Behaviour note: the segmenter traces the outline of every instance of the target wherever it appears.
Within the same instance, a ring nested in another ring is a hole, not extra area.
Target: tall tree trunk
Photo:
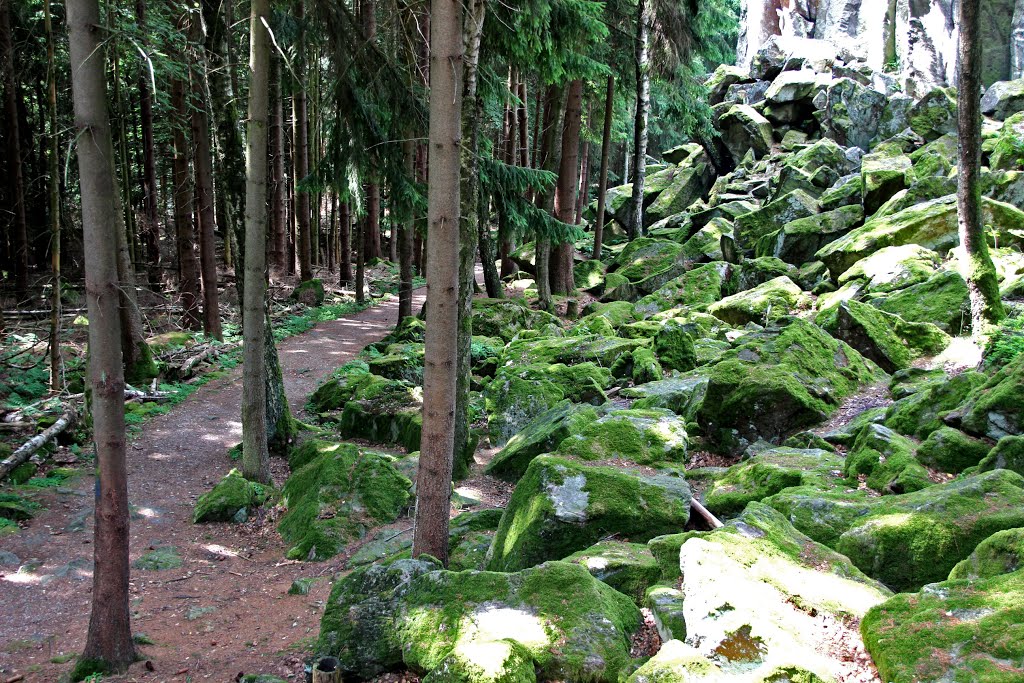
[[[498,205],[498,248],[500,263],[500,277],[510,276],[517,271],[517,267],[510,257],[513,249],[513,237],[506,206]],[[516,147],[519,118],[520,103],[511,99],[506,103],[505,124],[505,142],[502,160],[507,164],[512,165],[516,164],[518,159]],[[518,99],[518,73],[510,68],[509,83],[510,97]],[[502,288],[499,280],[494,293],[487,273],[485,270],[485,283],[488,287],[488,296],[495,297],[501,296]],[[522,146],[526,142],[520,138],[519,142]],[[481,239],[481,249],[485,244]],[[484,254],[481,252],[481,259],[484,260]]]
[[[243,381],[242,420],[243,441],[242,473],[248,480],[270,482],[267,412],[267,367],[265,351],[267,330],[265,304],[266,285],[265,270],[265,250],[267,219],[267,155],[270,52],[268,31],[262,25],[270,19],[269,0],[252,0],[250,26],[250,83],[248,101],[247,141],[246,222],[243,303]]]
[[[601,159],[597,203],[597,214],[594,232],[594,239],[593,258],[600,260],[602,255],[603,233],[605,219],[607,187],[611,142],[611,132],[614,98],[614,76],[608,75],[607,82],[603,130],[602,137]]]
[[[179,293],[183,314],[183,326],[188,329],[199,329],[201,325],[200,308],[199,268],[195,253],[195,233],[193,223],[193,191],[189,156],[190,148],[184,131],[189,119],[186,102],[184,82],[181,78],[174,78],[171,85],[172,107],[176,114],[173,126],[174,166],[174,217],[179,268]]]
[[[413,289],[412,258],[412,253],[414,246],[414,220],[410,212],[408,219],[402,223],[398,237],[399,255],[399,321],[408,316],[412,316],[412,293]],[[415,154],[416,144],[408,134],[402,144],[403,157],[406,171],[410,178],[415,178]]]
[[[205,58],[203,25],[198,17],[193,17],[190,24],[190,31],[193,40],[195,57],[192,81],[191,125],[195,156],[194,161],[200,244],[200,265],[203,301],[203,328],[206,335],[219,341],[223,339],[219,307],[215,234],[217,230],[214,205],[213,170],[207,91],[207,67]]]
[[[15,288],[19,298],[26,297],[28,290],[29,246],[27,232],[23,162],[21,147],[21,136],[18,107],[18,97],[13,46],[13,37],[10,20],[10,0],[0,0],[0,55],[2,55],[5,98],[5,116],[7,125],[8,179],[14,211],[14,231],[13,240],[15,268]]]
[[[86,645],[75,672],[78,679],[95,672],[125,672],[136,656],[131,633],[129,603],[129,517],[124,410],[124,380],[119,319],[118,235],[125,232],[118,200],[119,192],[113,161],[114,153],[107,111],[103,61],[95,57],[102,49],[98,0],[68,0],[67,9],[74,114],[81,187],[87,305],[89,310],[89,378],[91,389],[91,411],[98,472],[96,486],[92,605]]]
[[[339,270],[339,284],[343,287],[347,287],[351,286],[353,278],[352,271],[352,250],[351,248],[352,226],[349,201],[344,201],[341,206],[340,229]]]
[[[537,166],[554,174],[559,167],[558,150],[560,142],[560,113],[562,106],[564,90],[561,86],[553,85],[547,87],[544,108],[542,141],[535,158]],[[550,240],[545,236],[537,235],[535,258],[536,264],[536,279],[539,309],[551,311],[553,308],[551,297],[551,276],[550,263],[552,250]],[[537,196],[537,205],[541,210],[554,214],[554,191],[548,190]]]
[[[309,174],[309,123],[307,110],[304,29],[304,0],[299,0],[295,7],[295,19],[299,27],[299,35],[297,43],[297,55],[294,61],[296,76],[295,90],[293,98],[296,138],[294,144],[295,166],[295,188],[298,240],[298,250],[300,281],[312,280],[311,241],[311,215],[310,194],[307,190],[300,187]]]
[[[637,14],[637,39],[635,47],[635,66],[637,86],[634,131],[634,171],[632,189],[630,221],[627,227],[628,239],[632,241],[637,235],[645,234],[643,212],[643,194],[645,178],[646,155],[648,139],[648,117],[650,105],[649,32],[646,4],[646,0],[639,0]]]
[[[142,172],[143,210],[146,223],[143,227],[142,232],[146,247],[148,280],[151,287],[158,287],[162,284],[161,257],[159,242],[158,205],[156,166],[154,143],[152,95],[151,90],[152,81],[149,62],[143,62],[140,66],[140,71],[138,84],[143,166]],[[136,21],[142,48],[148,52],[148,32],[145,16],[146,9],[145,0],[136,0]]]
[[[327,260],[328,272],[333,274],[335,270],[337,231],[338,208],[337,193],[332,191],[330,194],[330,202],[329,221],[328,236],[326,248],[327,252]]]
[[[578,79],[571,82],[569,86],[562,132],[559,171],[554,202],[555,215],[563,223],[575,223],[577,191],[579,180],[579,147],[581,126],[583,81]],[[558,294],[570,294],[575,288],[573,271],[574,247],[573,242],[561,242],[554,247],[552,262],[552,291]]]
[[[371,181],[364,184],[364,189],[367,199],[367,214],[361,239],[363,262],[382,257],[380,235],[380,191],[379,187],[373,178],[376,174],[375,168],[369,174]],[[368,43],[375,43],[377,34],[376,5],[376,0],[360,0],[359,4],[363,31],[363,38]]]
[[[580,170],[575,219],[575,224],[580,225],[582,222],[583,212],[586,206],[589,192],[590,158],[591,143],[588,141],[582,141],[582,159],[580,162]],[[588,120],[592,115],[592,107],[588,111]]]
[[[965,261],[964,266],[971,305],[972,335],[978,340],[986,334],[986,328],[1004,318],[1006,314],[1000,298],[998,280],[988,249],[981,217],[980,183],[981,125],[980,97],[981,93],[982,46],[980,40],[979,0],[962,0],[958,5],[959,38],[958,51],[957,90],[959,94],[958,111],[958,188],[957,195],[959,235]]]
[[[135,280],[135,265],[137,261],[135,249],[136,235],[135,214],[131,199],[131,181],[126,128],[128,115],[121,86],[120,65],[116,41],[110,44],[108,51],[111,57],[113,92],[113,101],[117,128],[116,133],[117,154],[120,161],[121,187],[123,194],[123,208],[125,216],[126,242],[129,258],[128,262],[131,270],[131,280]],[[112,10],[108,4],[108,24],[114,26]]]
[[[431,0],[430,75],[430,155],[428,193],[429,254],[427,259],[428,317],[425,340],[422,448],[418,473],[413,556],[431,554],[447,566],[456,389],[459,271],[462,74],[463,70],[462,5],[460,0]]]
[[[272,255],[271,264],[275,271],[282,274],[286,269],[287,248],[286,241],[287,207],[285,199],[287,182],[285,172],[283,98],[281,84],[281,61],[275,58],[274,63],[273,98],[271,106],[271,149],[270,154],[273,161],[271,178],[272,188],[271,211],[270,215]]]
[[[60,347],[61,319],[61,231],[58,115],[56,93],[55,41],[52,29],[52,22],[49,2],[44,2],[44,24],[47,42],[47,88],[49,133],[48,138],[48,213],[50,221],[51,247],[51,306],[49,352],[50,368],[50,387],[55,393],[63,388],[63,366]]]
[[[369,218],[365,216],[359,219],[356,223],[355,242],[356,262],[355,285],[355,298],[358,303],[363,303],[365,300],[365,274],[366,246]]]

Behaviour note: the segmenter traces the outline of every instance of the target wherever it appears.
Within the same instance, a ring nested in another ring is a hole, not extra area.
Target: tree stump
[[[341,683],[342,680],[339,659],[332,657],[321,657],[314,665],[312,671],[312,683]]]

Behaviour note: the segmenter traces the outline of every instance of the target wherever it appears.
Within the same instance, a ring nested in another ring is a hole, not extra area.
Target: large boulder
[[[972,393],[966,405],[962,410],[964,414],[960,427],[970,433],[996,440],[1009,436],[1024,435],[1024,354],[1020,354],[1008,364],[999,370],[983,385]]]
[[[762,255],[770,255],[797,266],[813,260],[817,251],[827,244],[843,236],[863,222],[864,214],[862,207],[858,203],[841,207],[833,210],[787,222],[778,232],[767,235],[758,244],[755,253]]]
[[[976,391],[989,379],[982,373],[974,371],[967,371],[948,378],[944,376],[927,382],[913,393],[898,400],[886,410],[885,424],[903,434],[919,439],[925,439],[933,432],[941,428],[949,417]]]
[[[564,558],[611,535],[641,541],[682,528],[688,522],[691,494],[687,482],[679,476],[657,475],[649,476],[626,469],[586,465],[563,458],[543,455],[534,459],[519,482],[507,507],[490,551],[487,568],[492,571],[516,571],[549,560]]]
[[[498,682],[546,680],[581,680],[616,683],[628,665],[630,638],[641,622],[640,612],[630,599],[595,579],[584,567],[572,563],[552,562],[514,574],[468,571],[446,571],[429,558],[374,565],[356,571],[334,584],[322,621],[316,652],[337,657],[345,673],[364,680],[400,667],[425,676],[424,681],[459,681]]]
[[[357,387],[350,400],[346,402],[340,416],[336,416],[336,429],[343,438],[362,438],[374,443],[399,445],[411,452],[419,450],[422,427],[422,393],[419,387],[402,380],[391,380],[370,374]]]
[[[791,488],[765,500],[767,504],[782,512],[798,530],[849,557],[858,568],[897,591],[914,590],[925,584],[943,580],[957,563],[967,557],[981,541],[997,531],[1024,526],[1024,477],[1005,470],[997,470],[902,495],[871,497],[855,492],[825,492],[811,488]]]
[[[737,84],[749,82],[752,80],[748,72],[740,67],[723,64],[718,66],[704,84],[708,91],[708,104],[713,105],[721,103],[725,98],[730,87]],[[671,161],[666,153],[665,157],[666,161]]]
[[[606,540],[569,556],[565,561],[583,566],[597,579],[639,602],[649,587],[660,579],[661,568],[646,544],[632,543],[614,540]]]
[[[708,307],[708,312],[731,325],[742,326],[750,322],[761,324],[790,314],[792,310],[806,302],[802,291],[788,276],[780,276],[753,288],[725,298]]]
[[[907,322],[932,323],[948,334],[957,335],[970,327],[970,312],[969,297],[966,283],[958,272],[951,270],[939,272],[926,281],[872,300],[872,303],[883,311],[897,315]]]
[[[710,305],[722,298],[722,290],[731,270],[729,264],[719,261],[699,266],[670,281],[654,292],[638,300],[632,310],[641,317],[646,318],[661,312],[676,308],[686,308],[694,310],[704,310]]]
[[[743,249],[752,250],[759,239],[776,231],[781,225],[816,214],[819,208],[815,198],[798,188],[768,203],[756,210],[736,218],[733,224],[736,243]]]
[[[831,80],[830,76],[806,69],[802,70],[783,71],[775,77],[765,93],[765,100],[770,104],[783,104],[813,99],[814,95],[825,88]]]
[[[992,84],[986,91],[981,101],[981,107],[983,113],[1001,121],[1018,112],[1024,110],[1024,78],[1012,81],[998,81]]]
[[[824,134],[844,146],[858,147],[865,152],[869,150],[872,140],[877,136],[881,119],[886,107],[887,99],[884,94],[848,78],[841,78],[832,82],[826,90],[825,105],[822,109],[821,125]]]
[[[780,197],[794,189],[802,189],[815,196],[819,195],[834,184],[841,176],[848,163],[843,149],[833,141],[827,138],[823,138],[786,157],[783,162],[773,196]]]
[[[876,293],[887,293],[925,282],[935,275],[942,259],[936,252],[916,244],[884,247],[858,261],[838,277],[837,281],[841,286],[851,282],[863,282],[865,292]]]
[[[718,127],[721,133],[721,139],[735,164],[739,164],[748,152],[752,152],[755,158],[760,158],[767,154],[772,145],[772,125],[767,119],[750,106],[737,103],[720,116]]]
[[[875,213],[881,205],[907,186],[906,175],[913,165],[909,156],[899,153],[898,149],[889,148],[863,156],[861,167],[864,213],[869,216]]]
[[[208,492],[201,495],[197,501],[193,515],[193,523],[214,522],[243,522],[247,520],[251,512],[265,502],[270,492],[267,486],[245,479],[237,469],[233,469]]]
[[[1024,436],[1006,436],[1001,438],[979,463],[978,471],[986,471],[996,469],[1006,469],[1014,471],[1020,474],[1024,474]]]
[[[287,554],[290,559],[324,560],[340,552],[348,544],[363,537],[369,528],[394,522],[410,500],[411,482],[396,469],[392,458],[348,444],[336,444],[335,448],[325,449],[309,462],[293,472],[282,489],[283,502],[288,509],[279,522],[279,531],[290,546]]]
[[[957,106],[955,89],[949,88],[934,88],[922,97],[910,110],[909,125],[913,132],[928,142],[944,135],[957,133]]]
[[[548,327],[560,328],[559,319],[545,311],[532,309],[522,300],[511,298],[498,299],[474,298],[472,303],[473,307],[473,334],[490,337],[498,337],[508,342],[518,333],[524,330],[536,330]]]
[[[686,259],[682,253],[682,245],[675,241],[643,237],[635,239],[627,244],[615,258],[613,273],[620,278],[624,278],[628,286],[623,288],[623,295],[615,298],[627,298],[635,293],[650,294],[685,271],[686,267]]]
[[[687,448],[688,442],[685,421],[667,409],[625,409],[611,411],[595,420],[580,426],[579,430],[562,441],[555,451],[556,455],[599,461],[620,460],[640,465],[653,466],[684,463],[687,458]]]
[[[861,428],[847,454],[843,470],[852,483],[860,483],[861,479],[867,487],[883,494],[901,494],[920,490],[932,484],[927,471],[916,458],[916,443],[883,425],[870,423]]]
[[[714,179],[714,173],[710,158],[704,150],[698,147],[699,152],[691,155],[676,168],[672,179],[644,211],[644,224],[651,225],[658,221],[681,213],[706,193]]]

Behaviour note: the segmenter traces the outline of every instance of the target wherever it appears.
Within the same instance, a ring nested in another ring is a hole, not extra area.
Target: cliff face
[[[863,60],[876,71],[887,70],[897,74],[905,91],[911,94],[922,94],[933,86],[954,83],[957,30],[955,21],[956,7],[954,0],[744,0],[737,60],[741,67],[749,66],[754,54],[775,35],[784,47],[792,39],[809,38],[825,40]],[[981,0],[984,59],[983,78],[986,86],[996,81],[1020,78],[1024,73],[1024,0]]]

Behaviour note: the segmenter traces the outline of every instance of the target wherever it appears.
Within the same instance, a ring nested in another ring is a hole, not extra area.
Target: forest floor
[[[170,558],[164,570],[131,569],[132,632],[153,644],[140,645],[141,661],[124,677],[102,679],[128,681],[233,681],[243,673],[292,674],[301,681],[302,661],[318,635],[320,616],[331,582],[315,581],[308,595],[287,594],[295,578],[330,575],[343,566],[345,556],[315,565],[284,560],[286,548],[271,519],[257,518],[245,524],[192,524],[193,503],[233,466],[227,450],[240,441],[241,367],[203,386],[172,411],[147,421],[128,447],[129,493],[132,511],[130,555],[133,563],[143,556]],[[84,646],[91,602],[93,475],[84,474],[45,495],[45,508],[21,533],[0,540],[0,680],[57,681],[69,670],[72,659]],[[398,304],[393,298],[365,311],[324,323],[278,344],[285,386],[294,415],[303,420],[306,399],[327,374],[395,327]],[[283,460],[273,459],[275,484],[282,484],[288,468]],[[425,300],[425,288],[414,292],[414,311]]]

